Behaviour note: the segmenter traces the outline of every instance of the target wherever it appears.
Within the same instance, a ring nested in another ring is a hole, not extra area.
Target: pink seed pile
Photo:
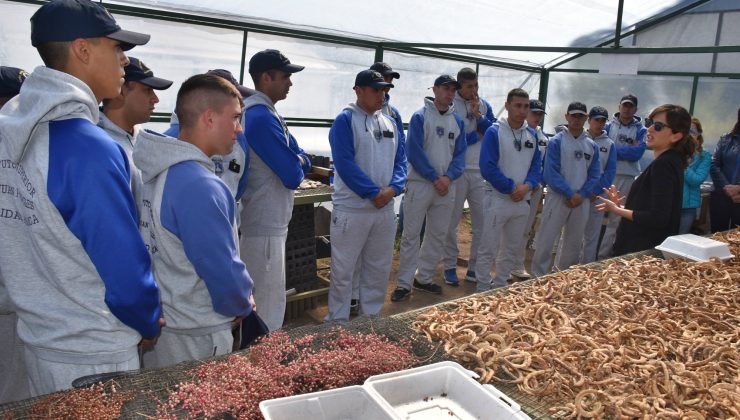
[[[240,419],[260,418],[259,401],[361,383],[369,376],[405,369],[411,366],[416,360],[410,351],[410,343],[394,343],[376,334],[353,334],[338,328],[321,337],[310,335],[292,340],[284,331],[272,333],[250,349],[248,354],[233,355],[222,361],[206,363],[192,370],[193,380],[179,384],[176,391],[158,408],[158,418],[176,419],[186,413],[190,417],[214,418],[227,415]]]

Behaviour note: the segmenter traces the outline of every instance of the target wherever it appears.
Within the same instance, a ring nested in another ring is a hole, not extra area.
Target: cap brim
[[[627,99],[620,101],[620,104],[629,103],[633,105],[637,105],[631,100]]]
[[[588,113],[587,112],[580,110],[570,110],[572,111],[568,111],[569,116],[570,115],[574,115],[577,114],[586,115],[587,117]]]
[[[296,73],[301,71],[305,69],[305,66],[303,66],[292,64],[288,64],[283,67],[279,70],[282,70],[289,73]]]
[[[145,34],[131,31],[124,30],[120,30],[107,35],[105,37],[112,39],[122,42],[122,50],[127,51],[138,45],[144,45],[148,43],[151,37],[149,34]]]
[[[138,80],[134,80],[152,88],[156,90],[164,90],[169,88],[173,83],[173,81],[168,80],[152,76],[153,77],[149,77]]]
[[[381,73],[384,77],[387,76],[391,76],[396,79],[400,79],[400,75],[398,72],[392,71],[391,71],[383,73],[382,71]]]
[[[374,82],[368,85],[360,86],[357,87],[369,87],[377,89],[382,89],[388,87],[392,88],[395,86],[391,83],[377,81],[379,82]]]
[[[541,113],[545,114],[547,113],[543,110],[545,109],[535,108],[530,108],[530,112],[541,112]]]

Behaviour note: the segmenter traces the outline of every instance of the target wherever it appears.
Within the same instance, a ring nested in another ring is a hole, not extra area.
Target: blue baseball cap
[[[139,59],[134,57],[128,57],[130,62],[124,69],[125,72],[124,81],[133,81],[138,82],[157,90],[164,90],[169,88],[173,83],[173,81],[168,80],[157,77],[154,76],[152,70]]]
[[[68,42],[80,38],[92,38],[105,37],[122,42],[121,48],[125,51],[137,45],[145,45],[149,40],[151,35],[122,30],[110,13],[102,6],[89,0],[52,0],[37,10],[31,18],[31,40],[34,47],[49,42]]]
[[[22,83],[28,75],[27,71],[17,68],[4,66],[0,66],[0,98],[12,97],[19,94]]]
[[[272,49],[266,49],[255,54],[249,61],[249,74],[258,74],[270,70],[281,70],[290,73],[294,73],[302,71],[305,67],[291,63],[289,59],[283,55],[280,51]]]
[[[453,77],[450,75],[446,75],[446,74],[440,76],[436,78],[434,82],[434,86],[440,86],[444,85],[451,84],[455,85],[456,90],[461,88],[461,87],[460,83]]]
[[[387,87],[394,87],[393,83],[387,83],[384,79],[380,72],[373,70],[367,69],[369,70],[364,70],[358,73],[355,80],[355,87],[371,87],[377,89],[381,89]]]

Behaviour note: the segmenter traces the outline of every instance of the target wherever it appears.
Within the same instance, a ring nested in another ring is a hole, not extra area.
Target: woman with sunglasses
[[[710,172],[715,187],[710,197],[710,208],[711,228],[712,232],[723,231],[740,225],[740,108],[738,108],[738,119],[732,131],[721,137],[714,152]]]
[[[703,143],[702,126],[700,122],[697,118],[692,118],[691,122],[690,135],[695,142],[696,152],[684,173],[684,181],[681,217],[679,232],[681,234],[689,233],[692,225],[697,215],[697,210],[701,205],[701,194],[700,187],[702,183],[707,177],[709,173],[712,158],[710,152],[703,149]]]
[[[623,207],[621,205],[624,199],[615,186],[605,190],[609,198],[600,197],[601,203],[596,205],[597,209],[614,213],[622,218],[617,230],[613,251],[613,256],[650,249],[658,245],[667,237],[678,233],[681,214],[684,172],[690,158],[694,155],[695,143],[690,135],[691,117],[686,109],[678,105],[664,104],[651,111],[647,134],[647,148],[654,152],[655,159],[635,180]]]

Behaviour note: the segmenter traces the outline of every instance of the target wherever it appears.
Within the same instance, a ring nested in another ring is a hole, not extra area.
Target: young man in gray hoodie
[[[289,131],[284,121],[275,108],[277,102],[286,98],[292,83],[291,74],[302,71],[305,67],[293,64],[277,50],[264,50],[254,55],[249,61],[249,72],[258,92],[245,100],[244,127],[250,155],[249,181],[242,201],[240,250],[242,257],[255,281],[255,297],[260,306],[260,315],[271,331],[281,328],[284,319],[286,302],[285,287],[285,246],[289,222],[292,216],[294,192],[311,168],[310,160]]]
[[[456,287],[459,283],[456,270],[458,257],[458,228],[466,200],[469,207],[472,226],[472,241],[470,247],[469,261],[466,279],[470,281],[476,281],[476,274],[475,269],[478,251],[483,231],[485,200],[486,196],[484,182],[479,164],[481,145],[484,133],[496,120],[490,104],[485,99],[478,97],[478,76],[474,69],[464,68],[457,73],[457,80],[460,86],[455,95],[453,104],[456,113],[465,123],[466,156],[465,169],[463,174],[456,183],[456,191],[453,211],[444,246],[444,254],[443,261],[445,282]]]
[[[155,77],[151,69],[138,59],[134,57],[129,57],[129,63],[125,68],[124,84],[118,97],[103,100],[102,112],[98,126],[104,129],[124,150],[126,154],[131,173],[131,187],[135,200],[136,206],[140,205],[142,184],[140,171],[133,162],[133,149],[136,142],[139,130],[138,125],[149,121],[155,106],[159,101],[155,90],[164,90],[169,88],[173,82],[162,78]]]
[[[158,289],[151,272],[151,262],[137,227],[137,215],[130,187],[130,173],[125,152],[96,124],[99,117],[98,103],[104,98],[116,97],[120,91],[127,59],[123,51],[147,42],[150,36],[122,30],[102,6],[87,0],[55,0],[45,4],[33,15],[31,40],[46,65],[35,69],[25,82],[20,94],[7,103],[0,111],[0,227],[5,245],[0,248],[0,265],[4,282],[18,317],[18,333],[27,348],[25,353],[32,396],[69,388],[74,379],[86,375],[140,368],[138,347],[150,345],[159,333],[161,312]]]
[[[451,75],[442,75],[435,79],[433,88],[434,97],[425,98],[423,107],[414,113],[410,122],[406,147],[407,158],[410,165],[406,195],[403,203],[405,216],[400,249],[400,264],[397,273],[397,286],[390,299],[395,302],[408,299],[412,288],[428,293],[441,294],[442,288],[433,282],[433,275],[442,255],[442,249],[452,213],[455,194],[454,181],[462,175],[465,165],[466,146],[464,124],[461,118],[454,113],[453,99],[459,84]],[[426,217],[426,233],[420,249],[420,233]]]
[[[193,360],[231,352],[233,344],[232,327],[238,325],[253,309],[251,278],[239,257],[235,213],[236,206],[231,192],[224,182],[216,176],[212,155],[229,155],[236,142],[236,137],[241,131],[241,96],[232,84],[220,77],[212,75],[196,75],[184,82],[178,93],[176,106],[180,127],[179,140],[147,130],[142,131],[134,148],[134,158],[144,181],[140,211],[142,219],[142,232],[152,257],[154,273],[161,290],[163,310],[167,323],[154,349],[144,354],[144,363],[147,368],[169,366],[185,360]]]
[[[351,104],[338,115],[330,130],[329,137],[336,174],[331,225],[332,250],[328,321],[347,322],[349,318],[354,276],[359,277],[359,314],[377,316],[383,305],[390,273],[396,227],[396,218],[393,205],[394,197],[402,193],[406,180],[406,157],[398,132],[398,128],[390,117],[381,112],[385,88],[394,86],[384,81],[383,76],[375,70],[365,70],[357,74],[355,82],[356,103]]]

